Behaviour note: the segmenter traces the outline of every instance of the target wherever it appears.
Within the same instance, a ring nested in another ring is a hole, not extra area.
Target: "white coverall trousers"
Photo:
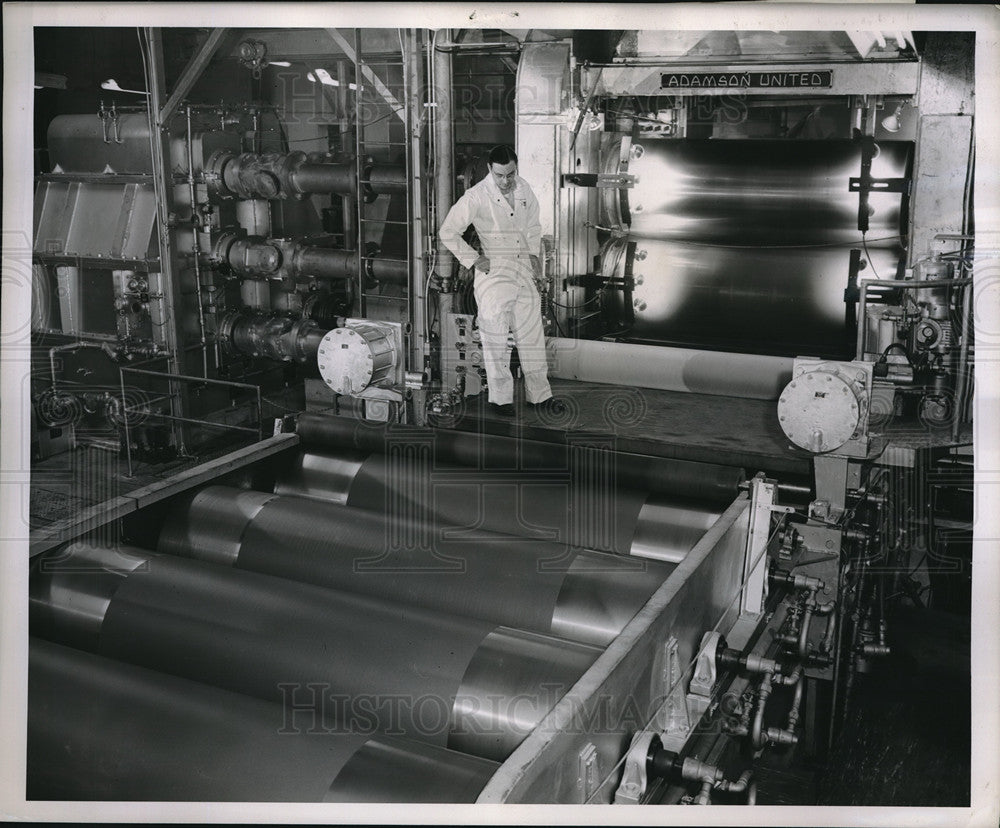
[[[514,386],[507,350],[508,330],[513,336],[524,376],[526,397],[529,403],[539,403],[553,396],[547,377],[546,351],[540,308],[540,298],[534,280],[530,258],[523,254],[519,256],[490,257],[490,271],[485,274],[475,269],[474,292],[478,307],[478,322],[483,350],[490,402],[499,405],[512,403]]]

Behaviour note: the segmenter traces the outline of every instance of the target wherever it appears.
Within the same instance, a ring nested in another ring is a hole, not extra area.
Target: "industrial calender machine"
[[[885,596],[912,589],[911,541],[929,522],[906,506],[907,485],[932,462],[966,470],[953,450],[969,443],[972,390],[970,180],[939,152],[942,145],[971,147],[971,93],[957,111],[940,87],[934,44],[837,32],[815,41],[785,32],[783,58],[745,60],[777,33],[747,33],[735,53],[704,33],[625,31],[589,55],[573,35],[461,42],[445,30],[322,30],[332,57],[309,71],[328,120],[289,117],[297,101],[280,82],[253,104],[208,103],[191,93],[199,74],[226,60],[260,81],[274,60],[317,61],[316,32],[201,32],[187,71],[163,77],[165,31],[143,30],[149,105],[54,117],[47,133],[50,165],[36,185],[34,344],[44,369],[33,376],[34,460],[88,447],[121,454],[117,499],[31,541],[28,799],[661,804],[754,804],[761,754],[827,751],[841,726],[854,677],[890,652]],[[485,172],[458,118],[458,61],[499,59],[514,75],[512,142],[541,206],[543,252],[539,290],[554,390],[567,402],[565,417],[502,423],[481,415],[487,379],[468,277],[434,235],[454,200],[462,145],[466,188]],[[920,103],[921,134],[898,139],[900,111]]]
[[[29,771],[32,798],[249,798],[345,801],[638,802],[653,796],[752,799],[752,769],[719,748],[687,752],[692,744],[788,745],[796,743],[806,670],[829,670],[835,649],[836,586],[820,569],[796,568],[798,550],[782,555],[777,530],[792,507],[779,505],[776,483],[729,467],[621,456],[615,501],[586,483],[604,452],[587,445],[530,445],[505,438],[371,424],[303,413],[296,434],[270,438],[279,450],[262,461],[249,451],[224,458],[225,474],[198,468],[188,487],[175,480],[157,484],[163,497],[126,519],[131,546],[82,539],[38,555],[32,573]],[[269,770],[270,781],[237,770],[249,751]],[[144,734],[141,761],[122,749],[137,731]],[[213,767],[224,768],[216,788],[192,782]],[[482,493],[479,515],[454,491]],[[519,451],[535,454],[534,468],[515,463]],[[307,778],[295,776],[301,762],[313,763]],[[405,462],[422,445],[422,462]],[[766,617],[777,636],[762,635]],[[70,735],[74,751],[57,748]]]

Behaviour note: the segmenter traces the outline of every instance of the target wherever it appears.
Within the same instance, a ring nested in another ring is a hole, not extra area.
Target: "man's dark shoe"
[[[553,397],[538,403],[533,403],[529,402],[526,404],[539,414],[551,416],[561,416],[567,413],[568,408],[565,402],[557,398]]]
[[[492,413],[498,416],[505,417],[515,417],[515,409],[513,404],[502,404],[490,403],[489,407]]]

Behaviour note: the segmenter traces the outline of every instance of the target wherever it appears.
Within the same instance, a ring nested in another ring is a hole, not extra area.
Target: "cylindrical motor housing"
[[[947,286],[942,287],[918,288],[912,291],[914,300],[924,309],[927,318],[946,321],[950,318],[950,296],[953,288]],[[950,261],[939,259],[932,259],[915,263],[913,270],[913,282],[920,282],[950,279],[953,277],[953,267]]]
[[[325,335],[318,349],[317,362],[321,376],[326,384],[336,393],[351,396],[391,378],[399,357],[392,334],[386,327],[377,323],[363,323],[341,328],[334,328]]]

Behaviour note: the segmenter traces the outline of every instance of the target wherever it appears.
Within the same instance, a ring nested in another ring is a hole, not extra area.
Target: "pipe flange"
[[[210,197],[223,200],[232,200],[234,195],[225,184],[225,171],[227,166],[236,156],[232,151],[221,149],[212,153],[204,164],[203,176]]]
[[[232,269],[229,265],[229,254],[233,244],[241,238],[245,237],[245,231],[230,229],[222,232],[215,241],[209,254],[209,261],[214,267],[231,271]]]
[[[225,352],[231,356],[239,353],[234,342],[234,333],[237,325],[251,314],[250,308],[242,307],[225,312],[219,321],[216,338],[222,345]]]

